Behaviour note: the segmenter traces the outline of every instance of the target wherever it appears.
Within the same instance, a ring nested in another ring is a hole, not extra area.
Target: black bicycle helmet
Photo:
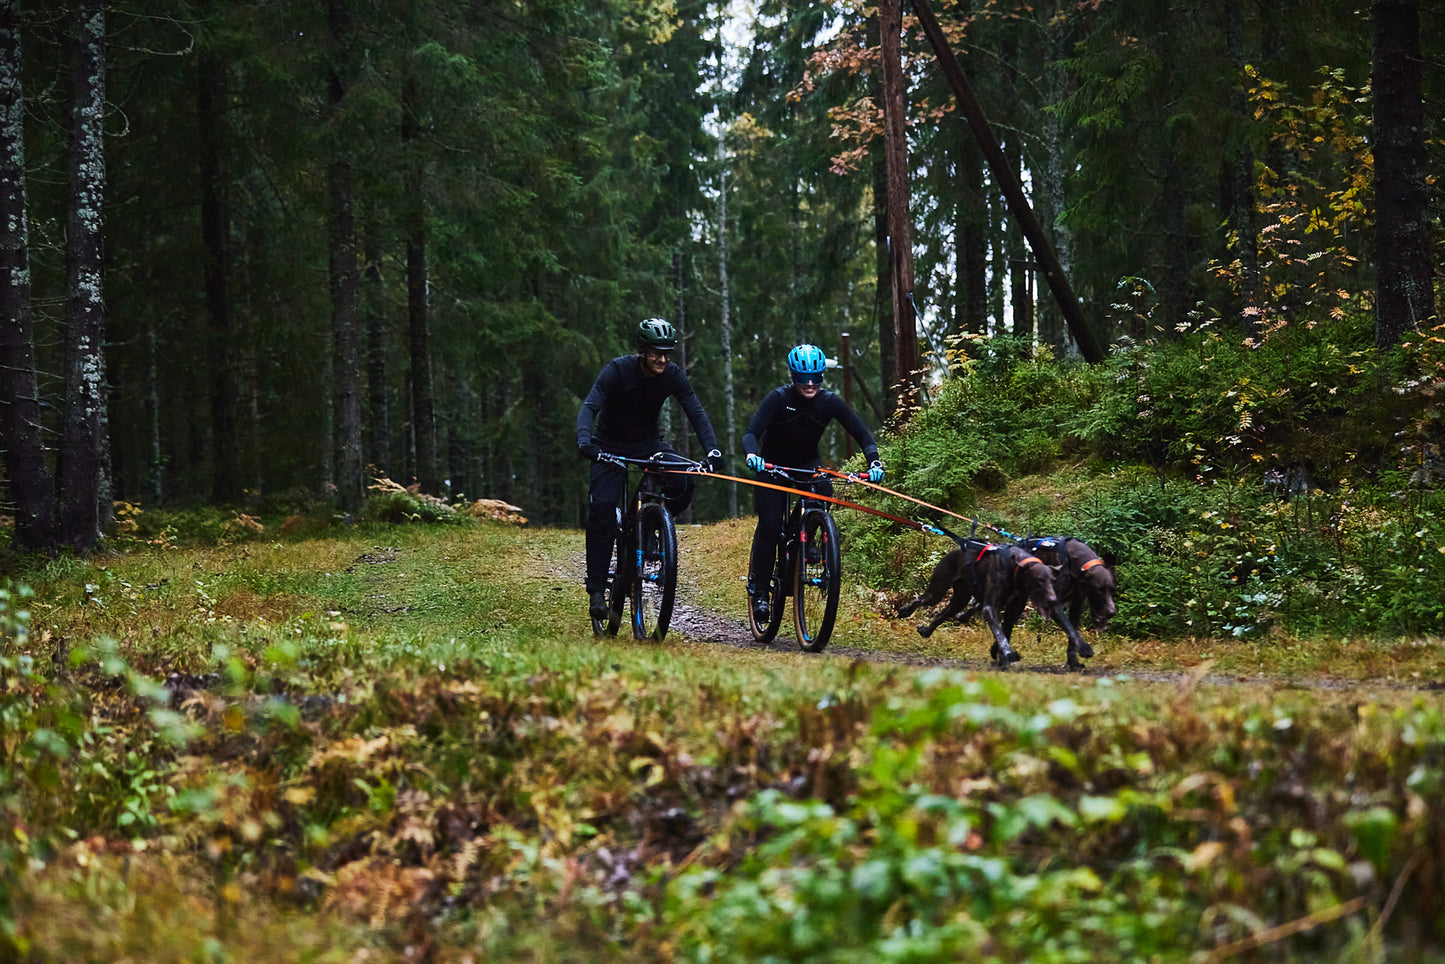
[[[639,350],[648,348],[660,351],[673,351],[677,345],[677,335],[674,326],[662,318],[646,318],[639,323],[637,330],[637,343]]]

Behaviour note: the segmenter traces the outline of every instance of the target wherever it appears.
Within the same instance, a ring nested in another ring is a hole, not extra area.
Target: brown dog
[[[1093,651],[1067,618],[1053,584],[1053,570],[1038,557],[1019,546],[989,543],[974,539],[957,539],[960,545],[937,564],[925,591],[898,611],[905,618],[921,606],[934,606],[951,590],[948,605],[931,623],[917,627],[921,636],[928,637],[944,620],[964,611],[970,602],[977,599],[976,609],[981,610],[995,638],[990,654],[1002,670],[1021,657],[1010,646],[1011,631],[1029,601],[1041,614],[1054,620],[1068,636],[1067,658],[1070,669],[1082,669],[1078,656],[1092,657]],[[972,610],[960,618],[966,621]]]
[[[1056,571],[1055,588],[1062,601],[1067,604],[1069,622],[1078,628],[1085,601],[1089,605],[1092,630],[1103,631],[1116,611],[1116,568],[1111,559],[1102,558],[1082,540],[1067,536],[1031,537],[1020,541],[1019,545],[1036,555]]]

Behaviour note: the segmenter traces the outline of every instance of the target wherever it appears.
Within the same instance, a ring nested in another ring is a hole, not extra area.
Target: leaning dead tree
[[[1082,307],[1065,274],[1056,252],[1046,236],[1003,152],[992,129],[926,0],[911,0],[914,10],[963,114],[987,162],[994,181],[1000,186],[1010,212],[1031,246],[1035,258],[1083,358],[1091,364],[1103,361],[1104,353],[1084,316]],[[901,96],[896,106],[885,96],[885,139],[902,139]],[[880,19],[885,8],[897,12],[899,18],[891,29],[895,41],[901,26],[901,0],[885,0],[880,6]],[[884,71],[885,82],[888,75],[888,43],[890,20],[882,19]],[[909,291],[895,286],[895,305],[908,297]],[[892,225],[894,214],[892,187],[893,178],[890,171],[889,217]],[[897,111],[897,134],[888,118],[891,111]],[[906,371],[900,349],[898,371]],[[911,270],[907,281],[911,287]]]

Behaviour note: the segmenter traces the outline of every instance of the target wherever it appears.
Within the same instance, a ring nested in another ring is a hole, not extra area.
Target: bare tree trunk
[[[368,221],[364,234],[364,258],[363,283],[368,296],[365,300],[364,324],[367,340],[366,356],[368,408],[366,422],[367,451],[366,458],[376,475],[390,477],[390,417],[387,377],[387,353],[386,322],[382,302],[383,286],[380,245],[377,236],[377,222],[374,218]]]
[[[1254,156],[1247,135],[1250,113],[1243,81],[1248,60],[1244,46],[1242,23],[1245,13],[1242,4],[1233,4],[1226,11],[1226,48],[1232,73],[1240,79],[1230,92],[1230,109],[1237,132],[1232,152],[1228,181],[1230,192],[1227,205],[1234,237],[1234,252],[1239,264],[1240,288],[1240,328],[1246,336],[1257,336],[1260,332],[1258,234],[1255,220],[1254,173]]]
[[[329,97],[335,151],[329,170],[331,208],[329,276],[332,310],[333,386],[337,500],[341,507],[353,512],[361,507],[363,492],[357,305],[359,280],[353,209],[353,173],[343,121],[344,105],[350,74],[351,18],[348,0],[329,0],[329,19],[334,60],[329,79]]]
[[[1373,80],[1374,108],[1373,136],[1377,207],[1376,234],[1377,298],[1375,341],[1381,347],[1392,345],[1435,313],[1429,233],[1429,213],[1421,81],[1421,54],[1419,12],[1416,0],[1375,0],[1371,7],[1375,30]]]
[[[687,348],[688,334],[686,308],[686,286],[683,251],[680,244],[674,247],[672,257],[672,267],[675,287],[674,302],[675,325],[679,336],[675,360],[685,373],[689,370]],[[680,454],[691,459],[692,433],[685,430],[679,433],[674,444]],[[691,505],[681,521],[691,522]],[[667,408],[669,419],[676,402],[670,402]]]
[[[1058,110],[1046,110],[1044,114],[1044,128],[1047,147],[1047,158],[1038,193],[1041,221],[1052,238],[1060,270],[1066,275],[1070,274],[1072,255],[1071,236],[1061,222],[1065,204],[1065,161],[1061,115]],[[1054,3],[1046,13],[1046,40],[1050,53],[1044,70],[1046,95],[1051,106],[1062,104],[1067,95],[1067,73],[1059,63],[1069,55],[1066,18],[1058,15],[1058,4]],[[1036,309],[1036,328],[1041,342],[1050,346],[1056,357],[1063,358],[1067,346],[1066,327],[1062,313],[1054,301],[1033,299]]]
[[[988,215],[984,181],[984,160],[976,142],[966,130],[961,132],[954,161],[957,196],[954,209],[955,273],[954,327],[959,333],[987,334],[987,243]],[[958,7],[958,16],[968,17],[973,7],[973,0],[962,0]],[[972,82],[974,73],[969,66],[964,73]]]
[[[955,210],[955,243],[957,248],[955,318],[955,327],[961,332],[984,334],[987,329],[987,259],[986,250],[987,214],[984,192],[982,156],[970,138],[960,141],[957,157],[957,177],[959,196]]]
[[[221,185],[221,139],[227,102],[224,64],[208,51],[199,56],[197,99],[200,152],[201,229],[204,252],[205,302],[208,322],[207,365],[209,371],[212,454],[212,499],[218,504],[233,503],[239,498],[241,477],[236,428],[236,382],[230,352],[234,344],[229,292],[230,248],[229,217]]]
[[[164,457],[161,442],[160,417],[160,399],[155,319],[151,318],[147,320],[144,338],[146,377],[143,408],[147,427],[149,456],[147,464],[147,479],[150,495],[157,508],[164,503]]]
[[[73,10],[72,34],[70,39],[72,94],[68,131],[67,302],[65,388],[65,411],[60,468],[60,541],[82,554],[93,550],[101,537],[100,499],[102,475],[104,408],[104,313],[101,246],[106,178],[103,143],[105,17],[102,0],[79,0]]]
[[[904,83],[901,62],[902,0],[880,0],[879,9],[881,69],[882,76],[885,156],[887,184],[890,273],[893,284],[892,312],[895,358],[894,378],[900,386],[900,406],[911,408],[916,402],[918,357],[916,322],[912,299],[914,276],[909,217],[909,178],[905,127]]]
[[[717,237],[720,299],[720,332],[723,363],[725,418],[725,452],[736,453],[736,406],[730,314],[730,292],[728,276],[727,219],[727,171],[723,140],[720,135],[718,143],[719,177],[719,199]],[[737,482],[728,482],[728,510],[730,519],[739,517]]]
[[[18,0],[0,0],[0,222],[13,227],[0,233],[0,424],[4,437],[4,454],[11,499],[15,506],[15,525],[11,545],[20,550],[53,550],[56,546],[56,512],[54,487],[43,444],[38,382],[35,370],[23,132],[24,104],[21,70],[20,7]]]
[[[407,246],[407,278],[409,335],[411,370],[412,431],[415,449],[416,480],[424,491],[435,494],[440,488],[436,447],[435,415],[429,332],[425,214],[419,141],[420,127],[417,115],[418,92],[414,80],[408,78],[403,89],[402,138],[404,147],[409,155],[406,164],[407,195],[411,205]]]

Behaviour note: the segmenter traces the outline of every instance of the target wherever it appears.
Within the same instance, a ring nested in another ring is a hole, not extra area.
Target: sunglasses
[[[805,373],[804,374],[794,373],[793,378],[794,382],[799,384],[820,385],[823,381],[823,373]]]

